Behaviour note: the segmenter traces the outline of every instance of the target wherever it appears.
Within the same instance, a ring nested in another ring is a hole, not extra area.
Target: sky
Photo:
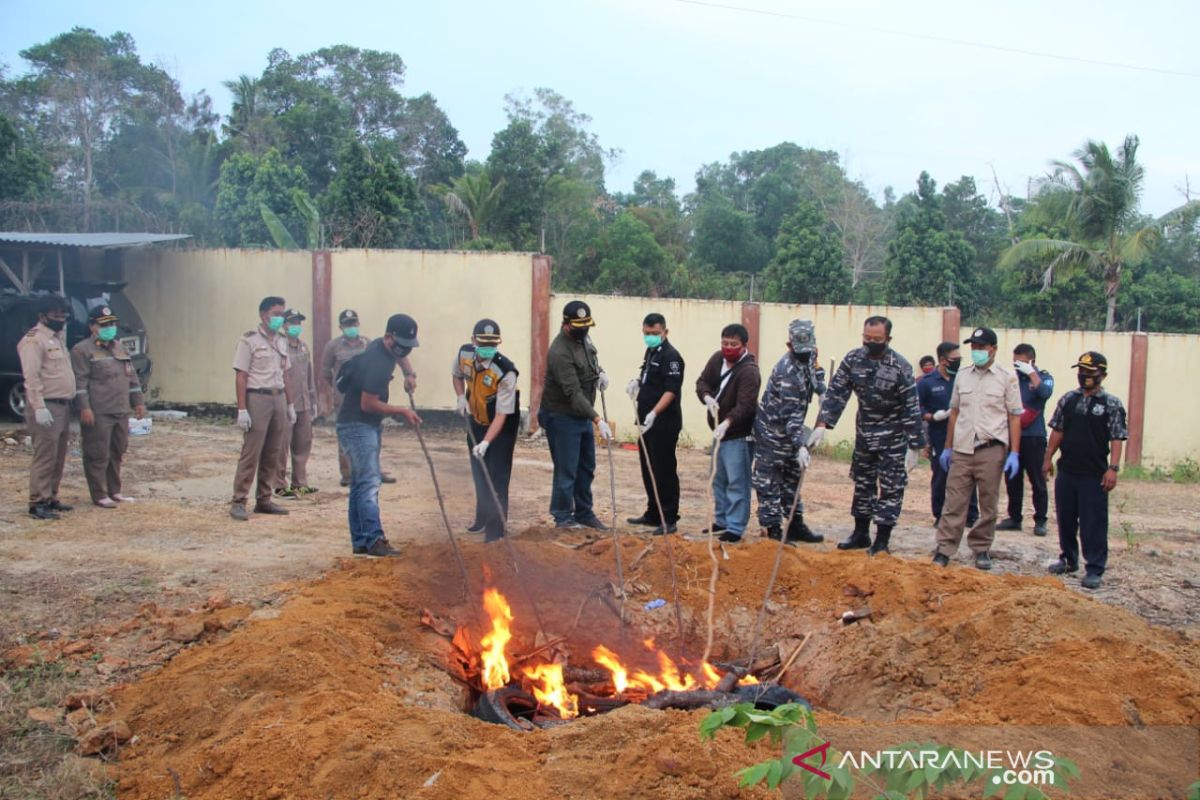
[[[786,141],[838,153],[851,178],[861,180],[878,198],[889,185],[899,194],[912,190],[922,169],[941,185],[967,174],[994,200],[998,183],[1006,193],[1023,196],[1055,159],[1065,160],[1089,138],[1117,146],[1128,133],[1140,136],[1139,159],[1146,169],[1142,211],[1158,216],[1183,202],[1186,180],[1200,197],[1200,62],[1193,36],[1200,27],[1200,4],[1189,0],[1145,0],[1134,5],[1103,0],[1015,0],[981,3],[958,0],[523,0],[272,2],[213,0],[203,2],[0,0],[0,59],[12,76],[26,70],[18,51],[78,25],[107,35],[120,29],[133,35],[143,59],[163,66],[178,79],[185,94],[207,89],[219,111],[227,112],[230,98],[221,81],[262,73],[269,50],[279,46],[295,55],[337,43],[396,52],[408,66],[403,94],[433,93],[475,159],[486,159],[493,134],[505,126],[504,95],[551,87],[592,118],[591,128],[604,147],[622,151],[607,172],[609,191],[629,191],[636,176],[646,168],[675,179],[680,194],[691,192],[698,167]]]

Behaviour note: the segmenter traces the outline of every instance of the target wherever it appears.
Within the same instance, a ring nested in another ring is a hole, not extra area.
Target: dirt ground
[[[292,515],[235,523],[226,513],[239,436],[229,423],[157,420],[151,436],[134,437],[126,468],[127,490],[138,502],[112,511],[88,505],[77,450],[69,460],[62,499],[78,508],[60,522],[36,522],[23,515],[28,459],[19,427],[9,429],[18,443],[0,448],[0,648],[0,797],[258,798],[309,797],[489,797],[502,793],[582,797],[737,797],[735,770],[766,757],[731,734],[701,745],[696,730],[704,712],[660,712],[634,707],[524,736],[462,714],[462,693],[443,671],[447,642],[418,623],[422,607],[469,625],[475,618],[485,565],[515,605],[517,636],[532,640],[532,616],[504,549],[465,532],[474,504],[464,443],[454,434],[426,434],[473,582],[467,603],[416,437],[398,427],[385,432],[384,466],[399,479],[381,491],[384,526],[405,557],[387,562],[349,558],[345,490],[338,487],[333,429],[318,428],[310,472],[320,494],[287,503]],[[1193,486],[1124,481],[1111,498],[1110,571],[1094,594],[1043,572],[1057,552],[1055,534],[999,533],[990,576],[970,568],[966,548],[949,571],[932,567],[927,465],[914,474],[890,558],[837,552],[832,544],[850,532],[848,463],[817,457],[805,485],[806,519],[828,542],[786,551],[762,646],[790,652],[807,632],[814,635],[783,682],[811,699],[820,719],[978,724],[1200,725],[1200,501]],[[525,585],[532,589],[548,632],[567,636],[570,653],[583,662],[592,645],[627,641],[613,614],[598,602],[577,611],[588,592],[612,577],[611,541],[570,548],[581,536],[560,537],[546,527],[551,464],[543,443],[521,442],[514,467],[512,522]],[[718,585],[718,657],[744,656],[776,550],[765,540],[731,549]],[[632,634],[673,638],[673,606],[645,612],[642,602],[672,596],[668,564],[661,539],[626,578],[635,583]],[[675,550],[688,648],[702,644],[709,563],[704,542],[678,541]],[[706,525],[704,453],[680,453],[685,535]],[[636,451],[614,452],[619,518],[640,514],[643,502]],[[75,756],[76,739],[95,744],[108,724],[127,725],[132,738],[108,765]],[[631,564],[652,540],[623,527],[624,564]],[[842,627],[840,613],[864,601],[875,611],[872,622]],[[600,516],[612,513],[603,454],[595,487]],[[70,693],[106,688],[105,698],[74,698],[83,711],[62,708]]]

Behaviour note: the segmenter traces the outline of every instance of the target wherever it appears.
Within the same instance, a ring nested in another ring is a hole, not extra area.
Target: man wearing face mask
[[[799,487],[810,461],[807,439],[811,431],[806,425],[807,412],[813,395],[823,395],[827,389],[824,370],[819,366],[814,327],[812,321],[796,319],[789,324],[787,353],[777,362],[766,383],[754,422],[755,457],[753,471],[753,483],[758,499],[758,520],[769,538],[777,540],[786,535],[785,541],[815,543],[823,541],[824,537],[811,531],[803,520],[803,504],[797,498]],[[792,509],[793,501],[796,505],[789,529],[784,533],[783,525]]]
[[[665,318],[662,314],[652,313],[644,317],[642,331],[646,348],[639,376],[628,383],[627,394],[636,402],[641,434],[639,442],[641,474],[647,499],[646,510],[641,516],[627,519],[630,524],[654,527],[654,535],[676,533],[679,516],[679,483],[677,469],[676,449],[682,426],[682,416],[680,400],[684,371],[684,360],[669,341]],[[661,518],[654,491],[656,485],[662,508]]]
[[[285,382],[295,407],[295,422],[289,425],[285,433],[283,445],[280,449],[279,477],[281,482],[275,492],[278,497],[295,498],[318,492],[307,483],[307,463],[311,453],[313,438],[313,421],[317,406],[315,378],[311,355],[308,347],[301,338],[306,315],[290,309],[284,313],[289,363],[285,376]],[[287,467],[290,454],[292,469],[290,484],[287,480]]]
[[[1061,449],[1055,486],[1056,514],[1060,546],[1060,558],[1048,568],[1052,574],[1074,574],[1078,569],[1081,543],[1086,570],[1080,585],[1089,589],[1099,588],[1107,563],[1108,497],[1117,484],[1123,445],[1127,438],[1126,413],[1120,400],[1103,389],[1102,384],[1107,375],[1107,361],[1104,355],[1090,350],[1081,356],[1075,365],[1079,387],[1061,398],[1050,421],[1051,434],[1042,466],[1043,474],[1049,477],[1054,474],[1052,458]]]
[[[594,407],[597,392],[607,389],[609,379],[599,365],[597,352],[588,334],[595,324],[588,305],[581,300],[565,304],[560,332],[549,348],[538,422],[546,433],[554,468],[550,512],[557,529],[588,527],[603,531],[608,529],[593,511],[592,485],[596,466],[593,424],[605,441],[612,440],[611,428]]]
[[[890,348],[892,324],[886,317],[873,316],[864,321],[863,346],[846,353],[823,398],[817,424],[807,442],[810,450],[820,443],[827,429],[835,427],[853,392],[858,400],[855,445],[851,466],[854,488],[851,512],[856,522],[852,535],[838,544],[840,550],[868,548],[869,556],[888,551],[891,533],[899,517],[908,474],[917,464],[925,439],[912,368],[905,358]],[[876,540],[871,542],[870,525],[873,518],[876,524]]]
[[[83,467],[93,503],[109,510],[131,499],[122,493],[121,465],[128,445],[130,413],[134,411],[139,420],[145,416],[142,388],[129,353],[117,339],[118,319],[109,306],[94,307],[89,315],[90,336],[76,344],[71,351],[71,361],[77,385],[76,404],[80,411]]]
[[[348,519],[353,554],[371,557],[394,557],[400,552],[389,543],[383,531],[379,508],[381,425],[385,417],[398,416],[414,427],[422,423],[420,417],[407,407],[389,404],[389,388],[397,365],[408,371],[408,354],[418,345],[417,322],[407,314],[394,314],[388,319],[384,336],[371,342],[365,351],[348,362],[337,376],[337,388],[344,396],[337,420],[338,443],[351,460],[351,487],[348,504]]]
[[[937,363],[932,355],[926,355],[921,357],[919,364],[920,371],[922,375],[927,375],[931,373],[935,370]]]
[[[1024,489],[1023,473],[1029,477],[1034,513],[1034,534],[1041,537],[1047,535],[1048,501],[1047,485],[1041,466],[1045,456],[1047,441],[1044,411],[1047,400],[1053,393],[1054,379],[1047,371],[1039,369],[1036,364],[1036,352],[1032,345],[1023,343],[1014,348],[1013,356],[1024,407],[1020,421],[1022,429],[1020,458],[1022,469],[1014,476],[1005,480],[1008,502],[1008,516],[997,525],[997,530],[1020,530]]]
[[[230,516],[239,521],[249,521],[246,505],[250,487],[257,472],[257,483],[255,512],[265,514],[288,514],[287,510],[273,503],[273,490],[282,484],[279,468],[287,427],[296,421],[295,410],[284,379],[289,361],[286,339],[282,332],[284,325],[285,299],[270,295],[259,302],[260,324],[256,329],[246,332],[238,341],[233,362],[237,407],[237,425],[243,432],[243,444],[235,477]]]
[[[926,423],[929,445],[927,453],[931,463],[931,504],[935,527],[941,516],[945,501],[947,471],[941,467],[939,456],[945,448],[952,389],[962,361],[959,344],[953,342],[943,342],[937,346],[938,367],[933,372],[917,381],[917,391],[923,419]],[[972,527],[979,516],[977,492],[972,490],[966,525]]]
[[[996,364],[997,336],[991,328],[980,327],[963,343],[971,345],[972,366],[959,372],[952,391],[946,445],[939,458],[942,468],[948,471],[946,504],[937,528],[937,547],[932,560],[944,568],[956,552],[962,539],[971,490],[977,489],[979,497],[979,518],[966,537],[973,554],[975,567],[982,570],[991,569],[990,548],[994,540],[1001,477],[1014,475],[1020,468],[1019,454],[1021,434],[1020,417],[1024,409],[1015,374]]]
[[[33,447],[33,455],[29,484],[30,494],[29,513],[34,519],[51,520],[59,518],[59,512],[71,511],[72,507],[59,501],[58,494],[68,449],[70,405],[76,394],[75,378],[67,351],[65,329],[69,314],[69,305],[62,296],[52,295],[44,298],[38,305],[38,323],[22,337],[17,346],[26,393],[25,416]]]
[[[520,425],[518,379],[518,371],[514,363],[498,351],[498,347],[502,340],[498,323],[490,319],[482,319],[475,324],[471,342],[460,348],[452,368],[452,382],[457,398],[457,413],[467,419],[471,434],[468,438],[469,456],[476,497],[475,521],[467,530],[475,533],[484,531],[486,542],[497,541],[504,533],[504,522],[507,517],[513,454]],[[499,509],[486,482],[489,476],[500,503]]]

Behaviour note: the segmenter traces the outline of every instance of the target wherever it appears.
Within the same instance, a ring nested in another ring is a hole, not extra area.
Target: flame
[[[739,679],[739,685],[753,685],[761,683],[755,676],[748,674]]]
[[[719,683],[721,676],[711,664],[706,662],[702,664],[702,668],[705,679],[705,686],[710,689],[714,687]]]
[[[542,682],[542,689],[535,685],[530,688],[540,705],[554,707],[564,720],[578,716],[578,697],[567,692],[564,684],[562,665],[557,663],[548,663],[526,668],[522,671],[530,680]]]
[[[485,687],[489,690],[499,689],[508,684],[511,676],[504,650],[512,636],[509,624],[513,617],[510,607],[502,594],[493,588],[485,591],[483,603],[485,610],[491,618],[492,630],[481,638],[482,651],[481,658],[483,667],[482,674]]]
[[[598,645],[593,651],[593,659],[602,666],[610,670],[615,691],[619,694],[624,693],[629,685],[628,673],[615,654],[602,645]]]
[[[689,674],[681,673],[677,665],[665,652],[660,650],[658,656],[661,678],[668,688],[673,691],[687,691],[696,687],[697,683],[696,679]]]

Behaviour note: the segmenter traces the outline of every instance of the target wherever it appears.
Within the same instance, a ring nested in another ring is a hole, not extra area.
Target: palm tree
[[[269,113],[260,80],[244,74],[235,81],[224,81],[223,86],[233,94],[231,112],[222,126],[222,132],[229,138],[240,137],[246,150],[252,153],[262,153],[267,147]]]
[[[1074,240],[1030,239],[1018,242],[1007,249],[1000,259],[999,266],[1005,268],[1030,258],[1053,255],[1043,275],[1043,290],[1051,287],[1056,269],[1094,269],[1102,275],[1107,309],[1105,331],[1114,331],[1116,326],[1115,313],[1123,266],[1142,260],[1161,238],[1163,227],[1200,205],[1196,202],[1188,203],[1149,223],[1137,212],[1145,170],[1136,160],[1139,139],[1129,134],[1115,157],[1105,143],[1089,140],[1072,155],[1079,165],[1056,160],[1054,173],[1043,182],[1038,200],[1064,207],[1066,225]]]
[[[465,174],[454,179],[450,186],[443,185],[437,188],[451,214],[465,218],[470,229],[472,241],[477,239],[498,208],[504,185],[503,179],[493,185],[489,175],[485,170],[472,174]]]

